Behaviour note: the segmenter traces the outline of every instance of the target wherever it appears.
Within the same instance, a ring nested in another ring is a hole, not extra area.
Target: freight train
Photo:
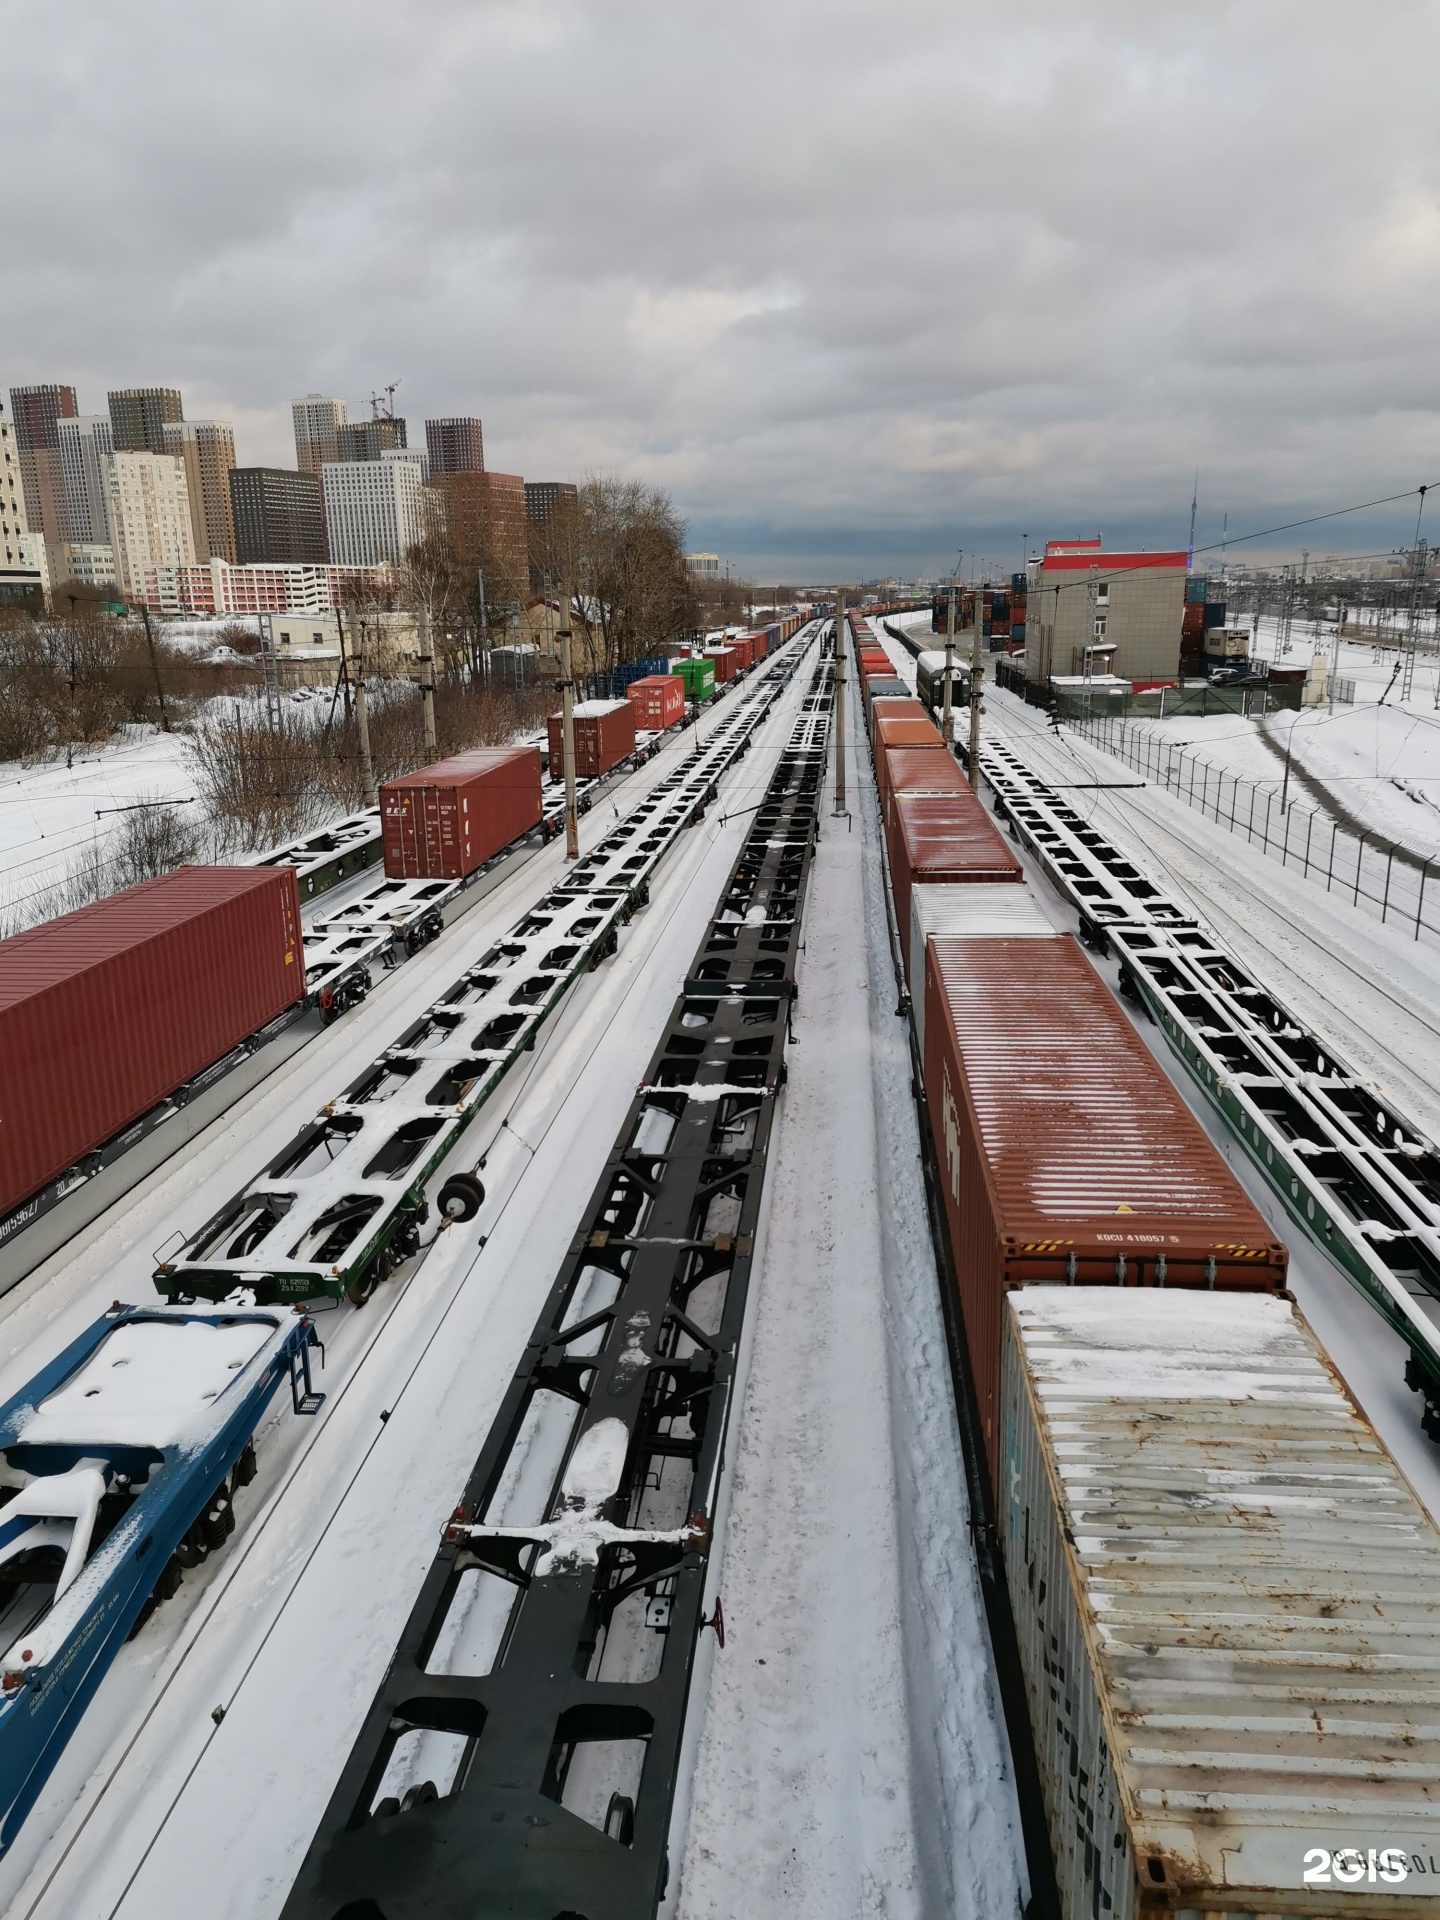
[[[867,707],[921,1113],[982,1558],[998,1553],[1009,1618],[996,1651],[1015,1684],[1011,1732],[1044,1823],[1030,1869],[1065,1920],[1105,1914],[1421,1915],[1440,1909],[1440,1804],[1418,1782],[1437,1766],[1429,1677],[1440,1657],[1429,1596],[1440,1565],[1440,1533],[1335,1372],[1286,1291],[1287,1255],[1074,938],[1056,926],[918,701],[878,697]]]

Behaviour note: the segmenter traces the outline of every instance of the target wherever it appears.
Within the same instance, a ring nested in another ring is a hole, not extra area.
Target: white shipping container
[[[1059,930],[1052,926],[1029,887],[1008,883],[936,883],[915,883],[911,889],[910,970],[914,1019],[922,1060],[924,1056],[925,944],[929,935],[976,938],[995,937],[1061,937]]]
[[[1003,1359],[1000,1531],[1065,1920],[1293,1916],[1440,1917],[1440,1535],[1291,1303],[1274,1295],[1034,1286],[1008,1294]]]

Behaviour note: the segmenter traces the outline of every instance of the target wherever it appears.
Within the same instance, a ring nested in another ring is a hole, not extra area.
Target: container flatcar
[[[312,1386],[309,1356],[317,1341],[309,1318],[281,1309],[178,1310],[116,1306],[95,1322],[0,1409],[0,1852],[8,1849],[119,1649],[152,1607],[175,1592],[185,1571],[222,1545],[234,1527],[233,1496],[255,1473],[253,1434],[279,1388],[289,1380],[296,1413],[315,1413],[324,1398]]]

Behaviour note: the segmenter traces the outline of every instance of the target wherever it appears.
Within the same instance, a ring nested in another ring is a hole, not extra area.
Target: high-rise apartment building
[[[486,600],[492,608],[525,605],[530,589],[528,536],[524,480],[521,476],[487,472],[435,475],[432,490],[443,496],[448,534],[461,570],[470,578],[483,572]]]
[[[58,423],[58,440],[71,540],[83,544],[107,544],[108,532],[104,461],[115,450],[109,414],[61,418]]]
[[[320,565],[327,557],[320,472],[235,467],[228,475],[238,564]]]
[[[115,451],[147,451],[157,454],[165,453],[164,428],[167,422],[180,422],[184,417],[179,390],[158,388],[115,391],[107,395]]]
[[[542,526],[548,524],[559,508],[567,507],[578,511],[578,487],[573,483],[546,482],[542,483],[526,482],[524,487],[526,516],[531,523]]]
[[[479,418],[456,418],[426,420],[425,428],[430,470],[432,474],[484,471],[482,422]]]
[[[199,563],[218,557],[233,563],[236,557],[235,532],[232,515],[229,475],[236,465],[233,430],[228,423],[208,421],[176,421],[163,424],[164,451],[181,459],[185,468],[196,557]]]
[[[195,554],[185,464],[175,456],[132,450],[118,450],[107,459],[105,469],[109,544],[113,550],[117,584],[122,595],[138,600],[145,591],[147,569],[159,566],[195,564]]]
[[[395,563],[429,531],[428,503],[419,459],[354,459],[324,466],[321,477],[329,558],[333,564],[344,566]]]
[[[11,421],[0,414],[0,604],[8,602],[28,605],[35,611],[49,602],[49,579],[44,537],[29,530],[17,438]]]
[[[341,462],[378,461],[385,452],[407,449],[407,426],[404,418],[386,416],[339,426],[337,430],[337,459]]]
[[[338,431],[346,422],[346,403],[340,399],[312,394],[291,403],[297,464],[299,471],[318,474],[323,465],[339,460]]]
[[[11,412],[30,529],[49,541],[71,537],[58,434],[60,420],[78,413],[75,388],[61,385],[36,385],[10,388]]]

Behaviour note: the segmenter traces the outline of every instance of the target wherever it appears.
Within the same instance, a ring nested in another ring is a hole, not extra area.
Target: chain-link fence
[[[1095,716],[1070,722],[1077,732],[1220,825],[1355,907],[1403,928],[1416,939],[1440,940],[1440,886],[1432,885],[1432,860],[1408,848],[1363,831],[1352,831],[1330,813],[1295,804],[1296,777],[1292,769],[1288,792],[1280,778],[1273,784],[1245,779],[1179,742],[1116,718]]]

